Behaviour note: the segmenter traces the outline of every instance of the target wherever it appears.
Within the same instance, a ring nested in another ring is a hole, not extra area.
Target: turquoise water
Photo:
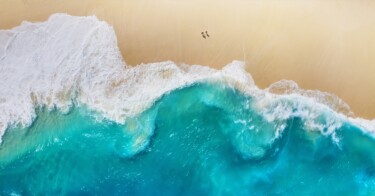
[[[225,85],[202,83],[177,90],[165,95],[146,111],[130,119],[123,126],[109,121],[97,122],[90,111],[83,107],[75,108],[68,114],[40,109],[36,121],[28,128],[16,128],[7,131],[0,149],[0,195],[182,195],[375,195],[375,140],[355,126],[347,122],[335,132],[340,141],[336,142],[329,136],[324,136],[320,132],[304,130],[304,119],[297,117],[292,117],[286,120],[286,127],[280,122],[269,122],[258,112],[252,108],[253,98],[245,95]],[[279,138],[275,135],[277,129],[281,129]]]

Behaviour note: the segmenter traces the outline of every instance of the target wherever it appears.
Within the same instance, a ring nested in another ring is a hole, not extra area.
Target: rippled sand
[[[320,90],[335,93],[349,103],[356,115],[369,118],[375,118],[375,1],[279,1],[221,0],[216,1],[180,0],[131,0],[125,1],[111,0],[0,0],[0,29],[18,26],[23,20],[34,21],[46,20],[51,13],[64,12],[74,15],[96,15],[114,26],[117,34],[120,47],[125,60],[128,64],[135,65],[142,63],[170,60],[181,63],[208,65],[219,68],[235,59],[246,61],[248,70],[254,78],[258,86],[265,87],[281,79],[288,79],[296,81],[303,88]],[[207,30],[210,37],[205,40],[200,33]]]

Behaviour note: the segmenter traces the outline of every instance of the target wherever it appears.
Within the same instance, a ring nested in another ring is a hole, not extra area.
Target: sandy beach
[[[67,13],[73,15],[94,15],[114,26],[118,39],[120,49],[127,64],[134,65],[145,63],[169,60],[179,63],[198,64],[219,68],[234,60],[246,60],[246,68],[260,88],[265,88],[271,84],[282,79],[295,80],[303,89],[316,89],[336,94],[349,104],[356,116],[364,117],[370,119],[375,118],[375,1],[283,1],[203,0],[178,1],[168,0],[129,0],[125,1],[115,0],[66,0],[62,1],[40,0],[0,0],[0,29],[7,29],[17,26],[23,21],[45,21],[52,13]],[[201,31],[207,31],[210,37],[202,38]]]

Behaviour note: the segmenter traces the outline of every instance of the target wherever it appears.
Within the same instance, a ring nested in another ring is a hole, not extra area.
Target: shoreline
[[[375,35],[375,3],[365,2],[360,3],[331,1],[301,2],[290,1],[283,3],[270,1],[262,2],[226,1],[201,1],[178,2],[163,0],[156,3],[148,0],[143,0],[135,2],[101,1],[91,1],[85,0],[79,3],[70,0],[62,2],[52,2],[12,0],[0,0],[0,29],[7,29],[17,26],[23,21],[45,21],[52,13],[63,12],[74,15],[96,15],[99,19],[107,22],[114,27],[123,59],[130,65],[171,60],[178,64],[182,63],[206,65],[218,69],[236,59],[247,61],[246,69],[252,76],[257,86],[264,88],[282,79],[293,80],[303,89],[314,89],[335,94],[349,104],[355,116],[370,119],[375,119],[375,80],[374,76],[375,70]],[[206,30],[212,35],[209,39],[203,39],[200,33]]]

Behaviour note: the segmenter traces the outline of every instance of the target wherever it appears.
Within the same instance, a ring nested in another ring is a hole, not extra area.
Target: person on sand
[[[202,35],[205,40],[206,38],[206,37],[204,33],[205,32],[201,32]]]

